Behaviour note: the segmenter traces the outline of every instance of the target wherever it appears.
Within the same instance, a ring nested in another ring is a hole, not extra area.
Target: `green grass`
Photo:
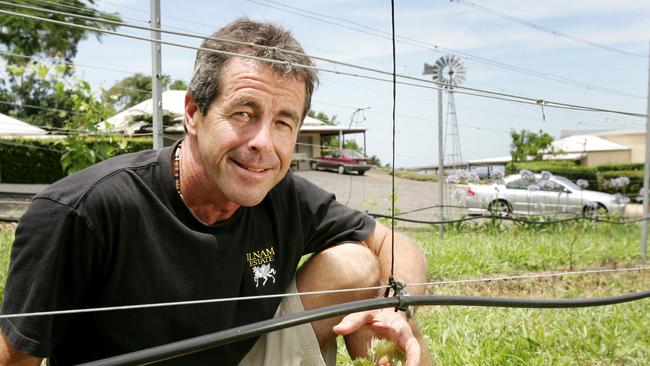
[[[444,241],[440,241],[436,232],[425,232],[417,234],[415,238],[421,244],[429,264],[429,280],[455,279],[496,274],[507,274],[565,269],[572,267],[613,266],[619,263],[627,263],[640,260],[640,230],[635,224],[626,225],[596,224],[585,222],[570,223],[572,224],[539,226],[533,229],[513,225],[507,226],[503,225],[499,228],[469,227],[446,233]]]
[[[14,237],[14,233],[16,225],[14,224],[8,224],[0,223],[0,303],[2,299],[4,292],[4,287],[7,277],[7,273],[9,262],[11,246]]]
[[[509,309],[478,307],[420,307],[417,316],[435,365],[650,365],[650,299],[620,305],[582,309]],[[429,280],[436,281],[478,278],[493,276],[601,268],[637,267],[640,263],[640,229],[635,224],[623,226],[583,222],[542,226],[488,223],[481,224],[449,226],[443,241],[439,241],[437,227],[410,233],[422,247],[429,264]],[[427,288],[430,294],[561,299],[611,296],[650,288],[650,270],[613,273],[567,276],[552,278],[467,284],[443,285]],[[353,365],[342,346],[339,364]]]

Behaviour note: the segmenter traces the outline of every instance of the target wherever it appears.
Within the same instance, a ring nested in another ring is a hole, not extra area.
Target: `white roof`
[[[552,149],[561,153],[581,153],[593,151],[606,151],[629,150],[629,148],[620,144],[608,140],[594,135],[574,135],[568,137],[553,141],[551,145]]]
[[[111,124],[114,131],[118,131],[137,130],[140,126],[140,124],[131,125],[131,117],[139,115],[153,115],[153,110],[152,99],[150,98],[115,115],[106,120]],[[169,90],[162,93],[162,101],[163,111],[164,111],[182,116],[184,113],[184,102],[186,91],[176,90]],[[98,128],[103,129],[104,127],[104,121],[98,125]]]
[[[365,128],[353,127],[355,128],[349,128],[342,125],[329,125],[315,118],[308,116],[306,116],[300,129],[300,132],[309,132],[316,131],[320,132],[333,131],[341,131],[358,132],[362,132],[366,130]]]
[[[47,131],[14,118],[0,113],[0,136],[40,136],[47,135]]]

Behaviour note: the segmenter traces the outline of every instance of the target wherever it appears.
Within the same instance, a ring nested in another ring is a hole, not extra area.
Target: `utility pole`
[[[641,258],[644,263],[646,260],[648,232],[648,218],[649,201],[650,171],[650,61],[649,59],[648,78],[647,101],[647,109],[646,126],[645,149],[644,173],[643,186],[643,215],[641,239]]]
[[[151,35],[152,41],[151,45],[152,55],[152,108],[153,148],[158,149],[163,148],[162,97],[161,45],[158,41],[161,39],[160,32],[161,27],[160,14],[160,0],[150,0],[150,23],[152,28]]]
[[[443,134],[443,111],[442,106],[443,102],[442,91],[443,85],[438,83],[438,157],[439,155],[438,164],[438,174],[439,200],[438,198],[439,206],[439,221],[444,221],[444,196],[445,198],[444,189],[444,157]],[[444,238],[444,224],[439,224],[439,236],[441,240]]]

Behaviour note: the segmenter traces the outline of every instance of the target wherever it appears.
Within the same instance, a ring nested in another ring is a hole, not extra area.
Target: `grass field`
[[[423,307],[418,310],[417,317],[426,338],[431,353],[437,365],[650,365],[650,299],[624,304],[597,308],[564,310],[504,309],[477,307]],[[504,225],[488,222],[483,224],[450,226],[443,241],[439,240],[437,229],[410,229],[407,233],[421,245],[428,259],[430,281],[438,281],[603,268],[628,268],[640,266],[639,227],[632,224],[621,226],[583,222],[543,226],[521,225]],[[630,271],[613,273],[567,276],[530,280],[493,281],[486,283],[443,285],[428,288],[428,293],[441,294],[561,299],[607,296],[650,289],[650,271]],[[0,224],[0,284],[4,285],[14,225]],[[352,364],[343,351],[338,360],[343,364]]]
[[[14,232],[16,225],[12,224],[0,223],[0,299],[2,299],[4,292],[4,287],[6,280],[7,272],[8,268],[11,245],[14,236]]]

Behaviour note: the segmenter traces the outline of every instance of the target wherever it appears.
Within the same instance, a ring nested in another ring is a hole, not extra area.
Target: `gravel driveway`
[[[350,207],[364,211],[375,213],[390,215],[391,180],[391,176],[382,171],[371,169],[363,177],[353,173],[341,175],[335,172],[323,171],[311,171],[305,170],[296,172],[295,174],[304,177],[322,188],[335,194],[338,201]],[[396,213],[405,213],[401,217],[424,220],[437,220],[438,209],[431,208],[420,210],[437,204],[437,184],[432,182],[425,182],[396,178],[395,182],[396,202]],[[406,213],[413,210],[418,212]]]

